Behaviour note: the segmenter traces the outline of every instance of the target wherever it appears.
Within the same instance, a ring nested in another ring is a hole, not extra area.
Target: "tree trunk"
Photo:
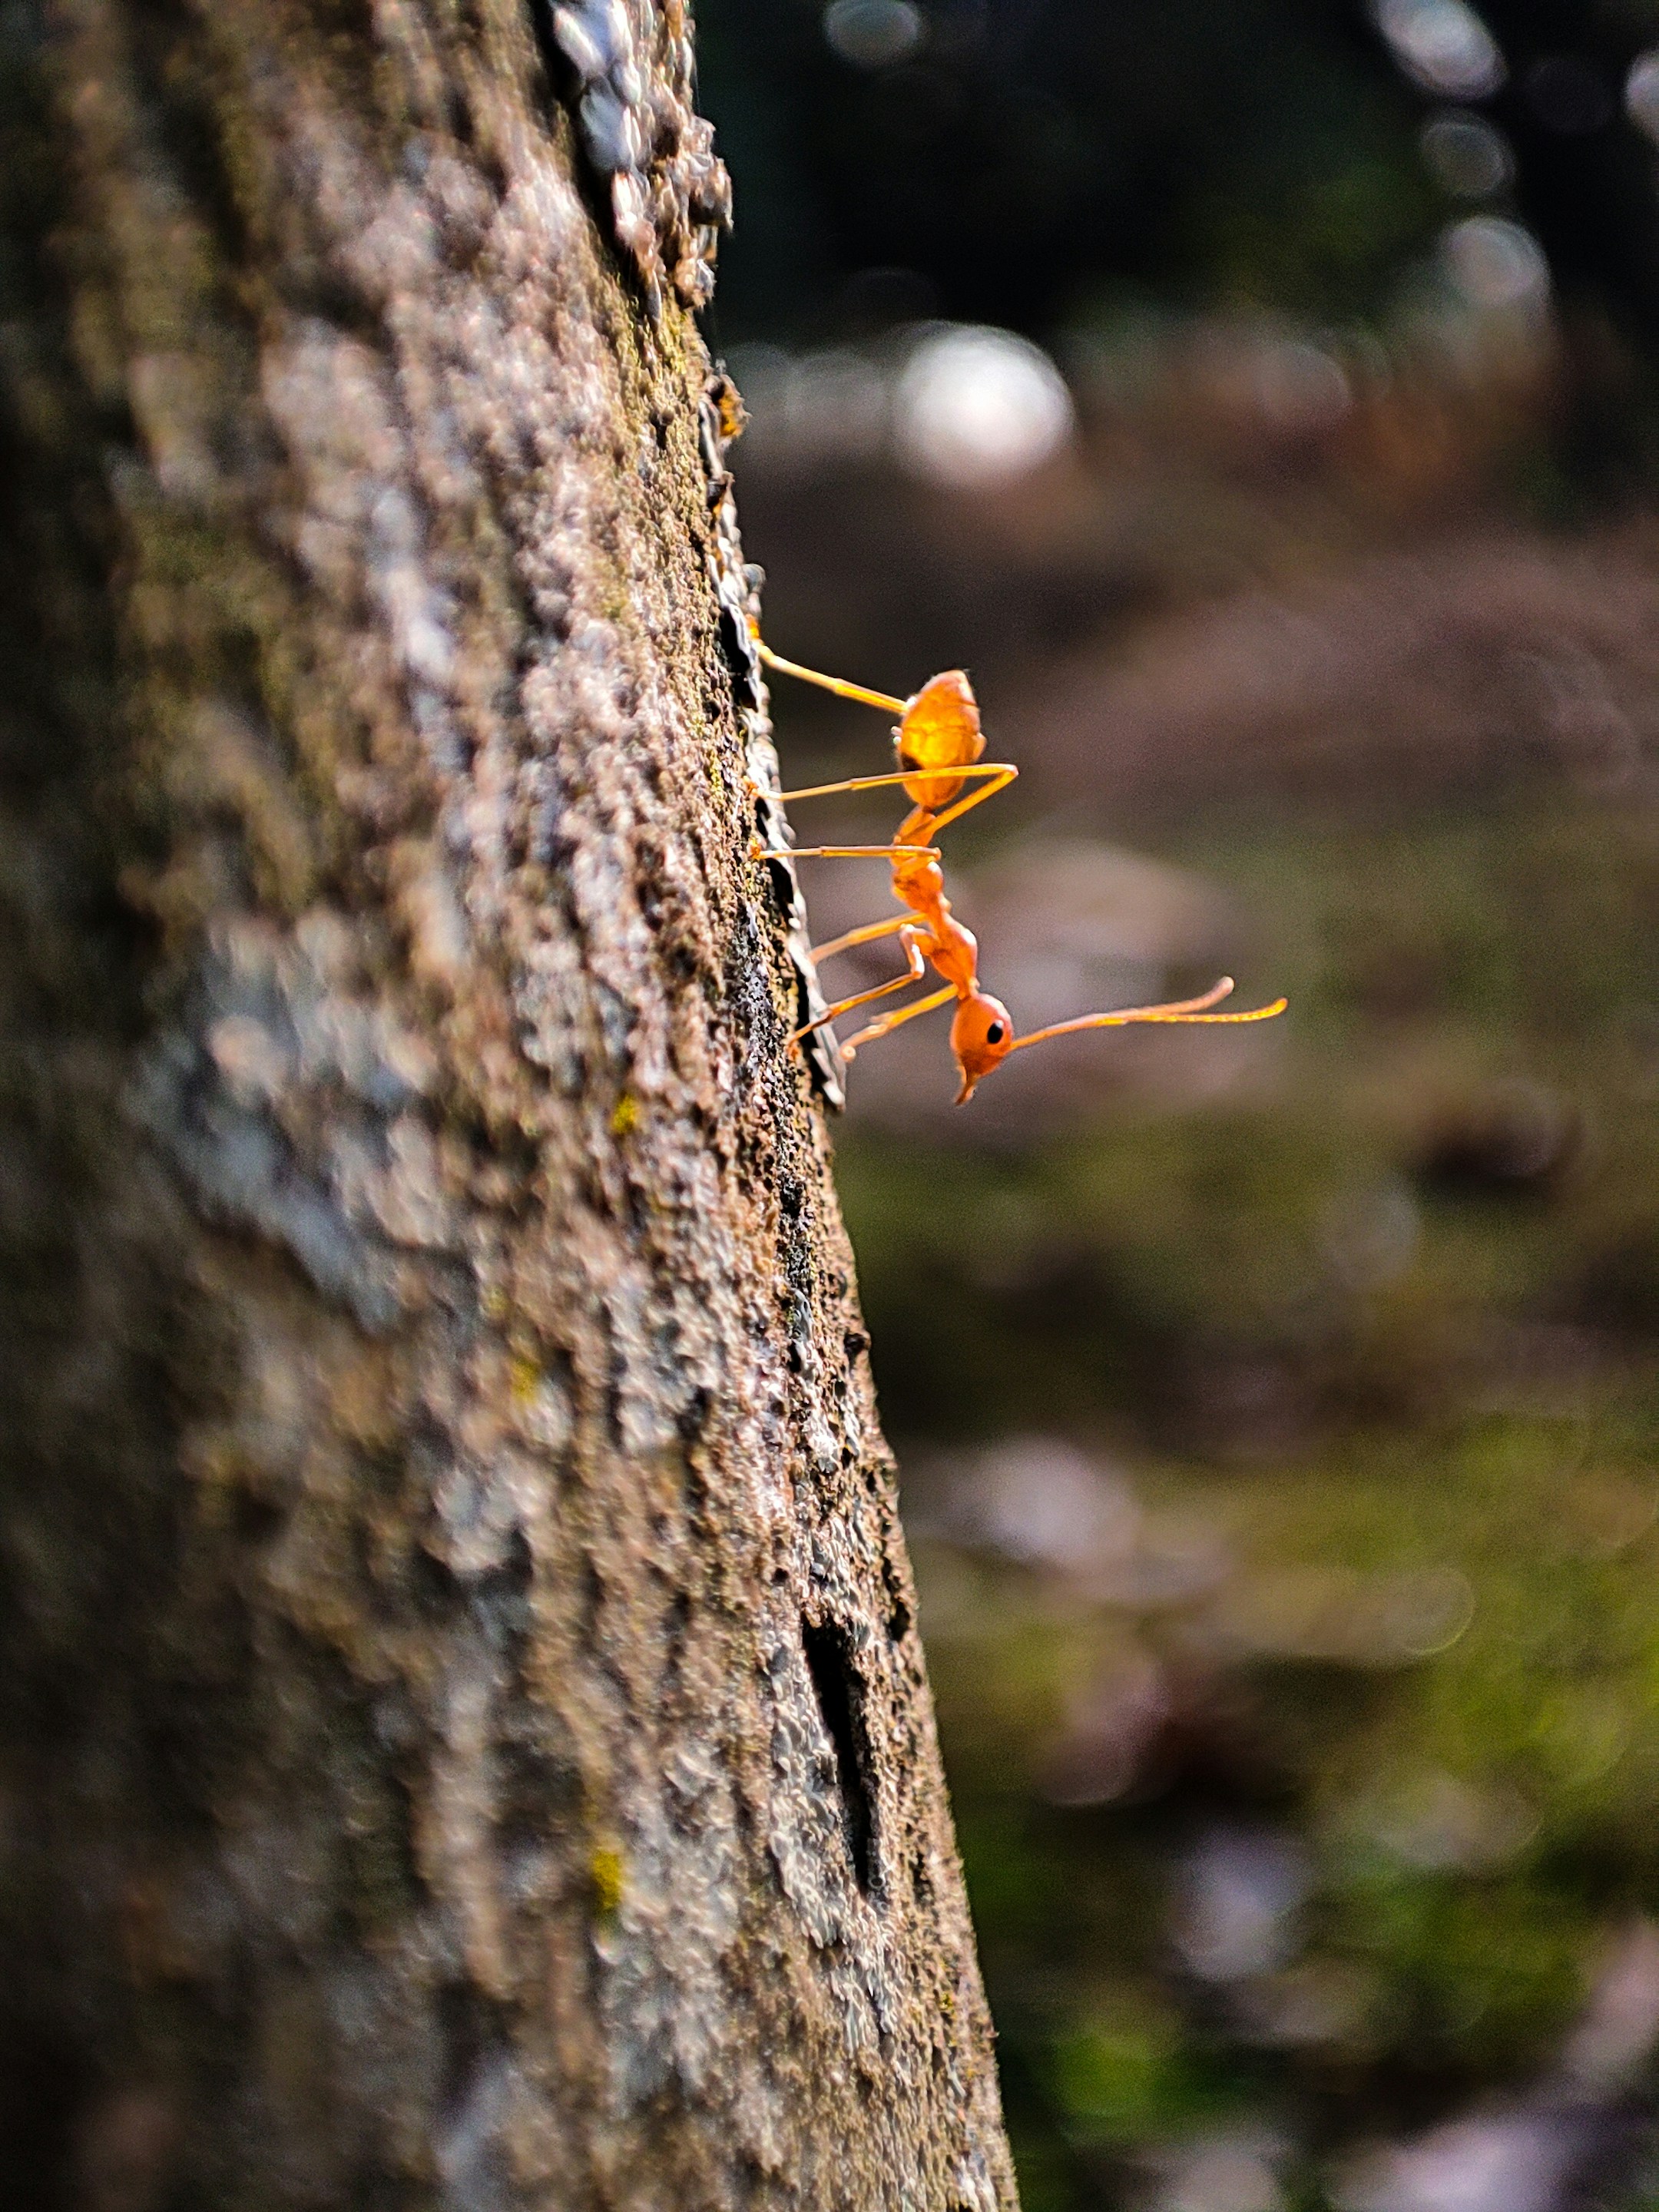
[[[514,0],[14,0],[0,19],[0,363],[6,389],[0,652],[3,1557],[0,2110],[12,2201],[117,2212],[215,2206],[874,2207],[980,2212],[1013,2203],[986,2018],[945,1804],[903,1550],[811,1066],[786,1046],[807,988],[787,874],[750,856],[770,757],[708,362],[686,304],[702,296],[721,182],[694,117],[678,0],[586,3],[538,21]]]

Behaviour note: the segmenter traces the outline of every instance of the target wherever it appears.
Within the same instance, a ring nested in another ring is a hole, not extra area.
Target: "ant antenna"
[[[1059,1036],[1090,1029],[1139,1024],[1237,1024],[1273,1018],[1285,1011],[1289,1001],[1282,997],[1265,1006],[1248,1011],[1218,1013],[1208,1011],[1231,993],[1236,986],[1231,977],[1222,977],[1207,993],[1192,1000],[1079,1017],[1058,1023],[1016,1039],[1007,1048],[1011,1052]]]

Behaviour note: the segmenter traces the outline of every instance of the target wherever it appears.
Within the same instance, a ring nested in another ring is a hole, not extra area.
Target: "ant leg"
[[[1019,772],[1012,764],[978,763],[934,769],[913,768],[872,775],[851,778],[775,794],[783,804],[798,800],[928,781],[949,782],[953,787],[969,779],[996,778],[995,789],[1004,788]],[[993,795],[991,789],[975,795],[968,804],[978,804],[981,798]]]
[[[828,1006],[823,1013],[793,1034],[789,1041],[793,1045],[813,1030],[860,1005],[866,1004],[921,979],[926,971],[926,963],[915,937],[907,937],[904,941],[908,971],[882,985],[848,997]]]
[[[811,957],[815,963],[821,962],[841,952],[895,933],[912,925],[915,918],[910,913],[907,913],[856,928],[829,942],[811,948]]]
[[[1018,769],[1012,764],[987,764],[981,769],[966,770],[966,774],[983,774],[990,779],[979,790],[959,800],[933,817],[929,826],[929,834],[933,835],[1007,787],[1018,776]]]
[[[1233,979],[1223,976],[1210,991],[1195,999],[1080,1017],[1058,1023],[1015,1040],[1009,1048],[1010,1052],[1055,1036],[1088,1029],[1142,1024],[1237,1024],[1273,1018],[1285,1012],[1288,1002],[1282,997],[1265,1006],[1244,1012],[1218,1013],[1208,1011],[1234,989]]]
[[[788,660],[771,651],[751,625],[751,634],[759,657],[766,665],[842,696],[903,717],[908,702],[837,678],[830,677]]]
[[[932,775],[957,781],[978,774],[988,778],[980,789],[928,820],[930,836],[1004,789],[1017,778],[1019,770],[1014,765],[987,763],[946,770],[915,770],[824,786],[780,795],[784,800],[913,781]],[[942,856],[935,846],[897,842],[884,846],[842,846],[757,849],[752,858],[792,860],[805,857],[864,857],[914,855],[938,860]]]
[[[793,1046],[814,1030],[859,1006],[866,1004],[905,987],[916,978],[908,972],[879,986],[839,1001],[827,1007],[823,1013],[793,1033],[787,1042]]]
[[[843,1061],[850,1061],[861,1046],[887,1036],[912,1018],[946,1004],[957,996],[954,987],[948,986],[897,1012],[878,1018],[841,1046]]]
[[[879,857],[890,860],[894,857],[914,855],[938,860],[939,856],[936,848],[904,843],[877,845],[837,846],[811,848],[762,848],[751,853],[752,859],[792,860],[805,857]]]

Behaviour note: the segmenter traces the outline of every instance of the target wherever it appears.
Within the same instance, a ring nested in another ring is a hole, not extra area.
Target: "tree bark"
[[[18,0],[0,18],[4,591],[0,592],[0,1234],[4,1253],[0,1765],[0,2156],[21,2203],[128,2212],[203,2206],[876,2207],[984,2212],[1015,2201],[899,1528],[811,1067],[786,1046],[805,994],[787,878],[750,854],[770,756],[707,358],[694,324],[720,185],[695,118],[677,0],[532,16],[511,0]]]

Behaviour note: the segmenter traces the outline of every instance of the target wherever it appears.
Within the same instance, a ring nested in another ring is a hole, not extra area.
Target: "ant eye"
[[[1003,1040],[1005,1030],[1003,1024],[1000,1022],[994,1022],[989,1026],[987,1032],[988,1042],[993,1044],[1000,1043]]]

